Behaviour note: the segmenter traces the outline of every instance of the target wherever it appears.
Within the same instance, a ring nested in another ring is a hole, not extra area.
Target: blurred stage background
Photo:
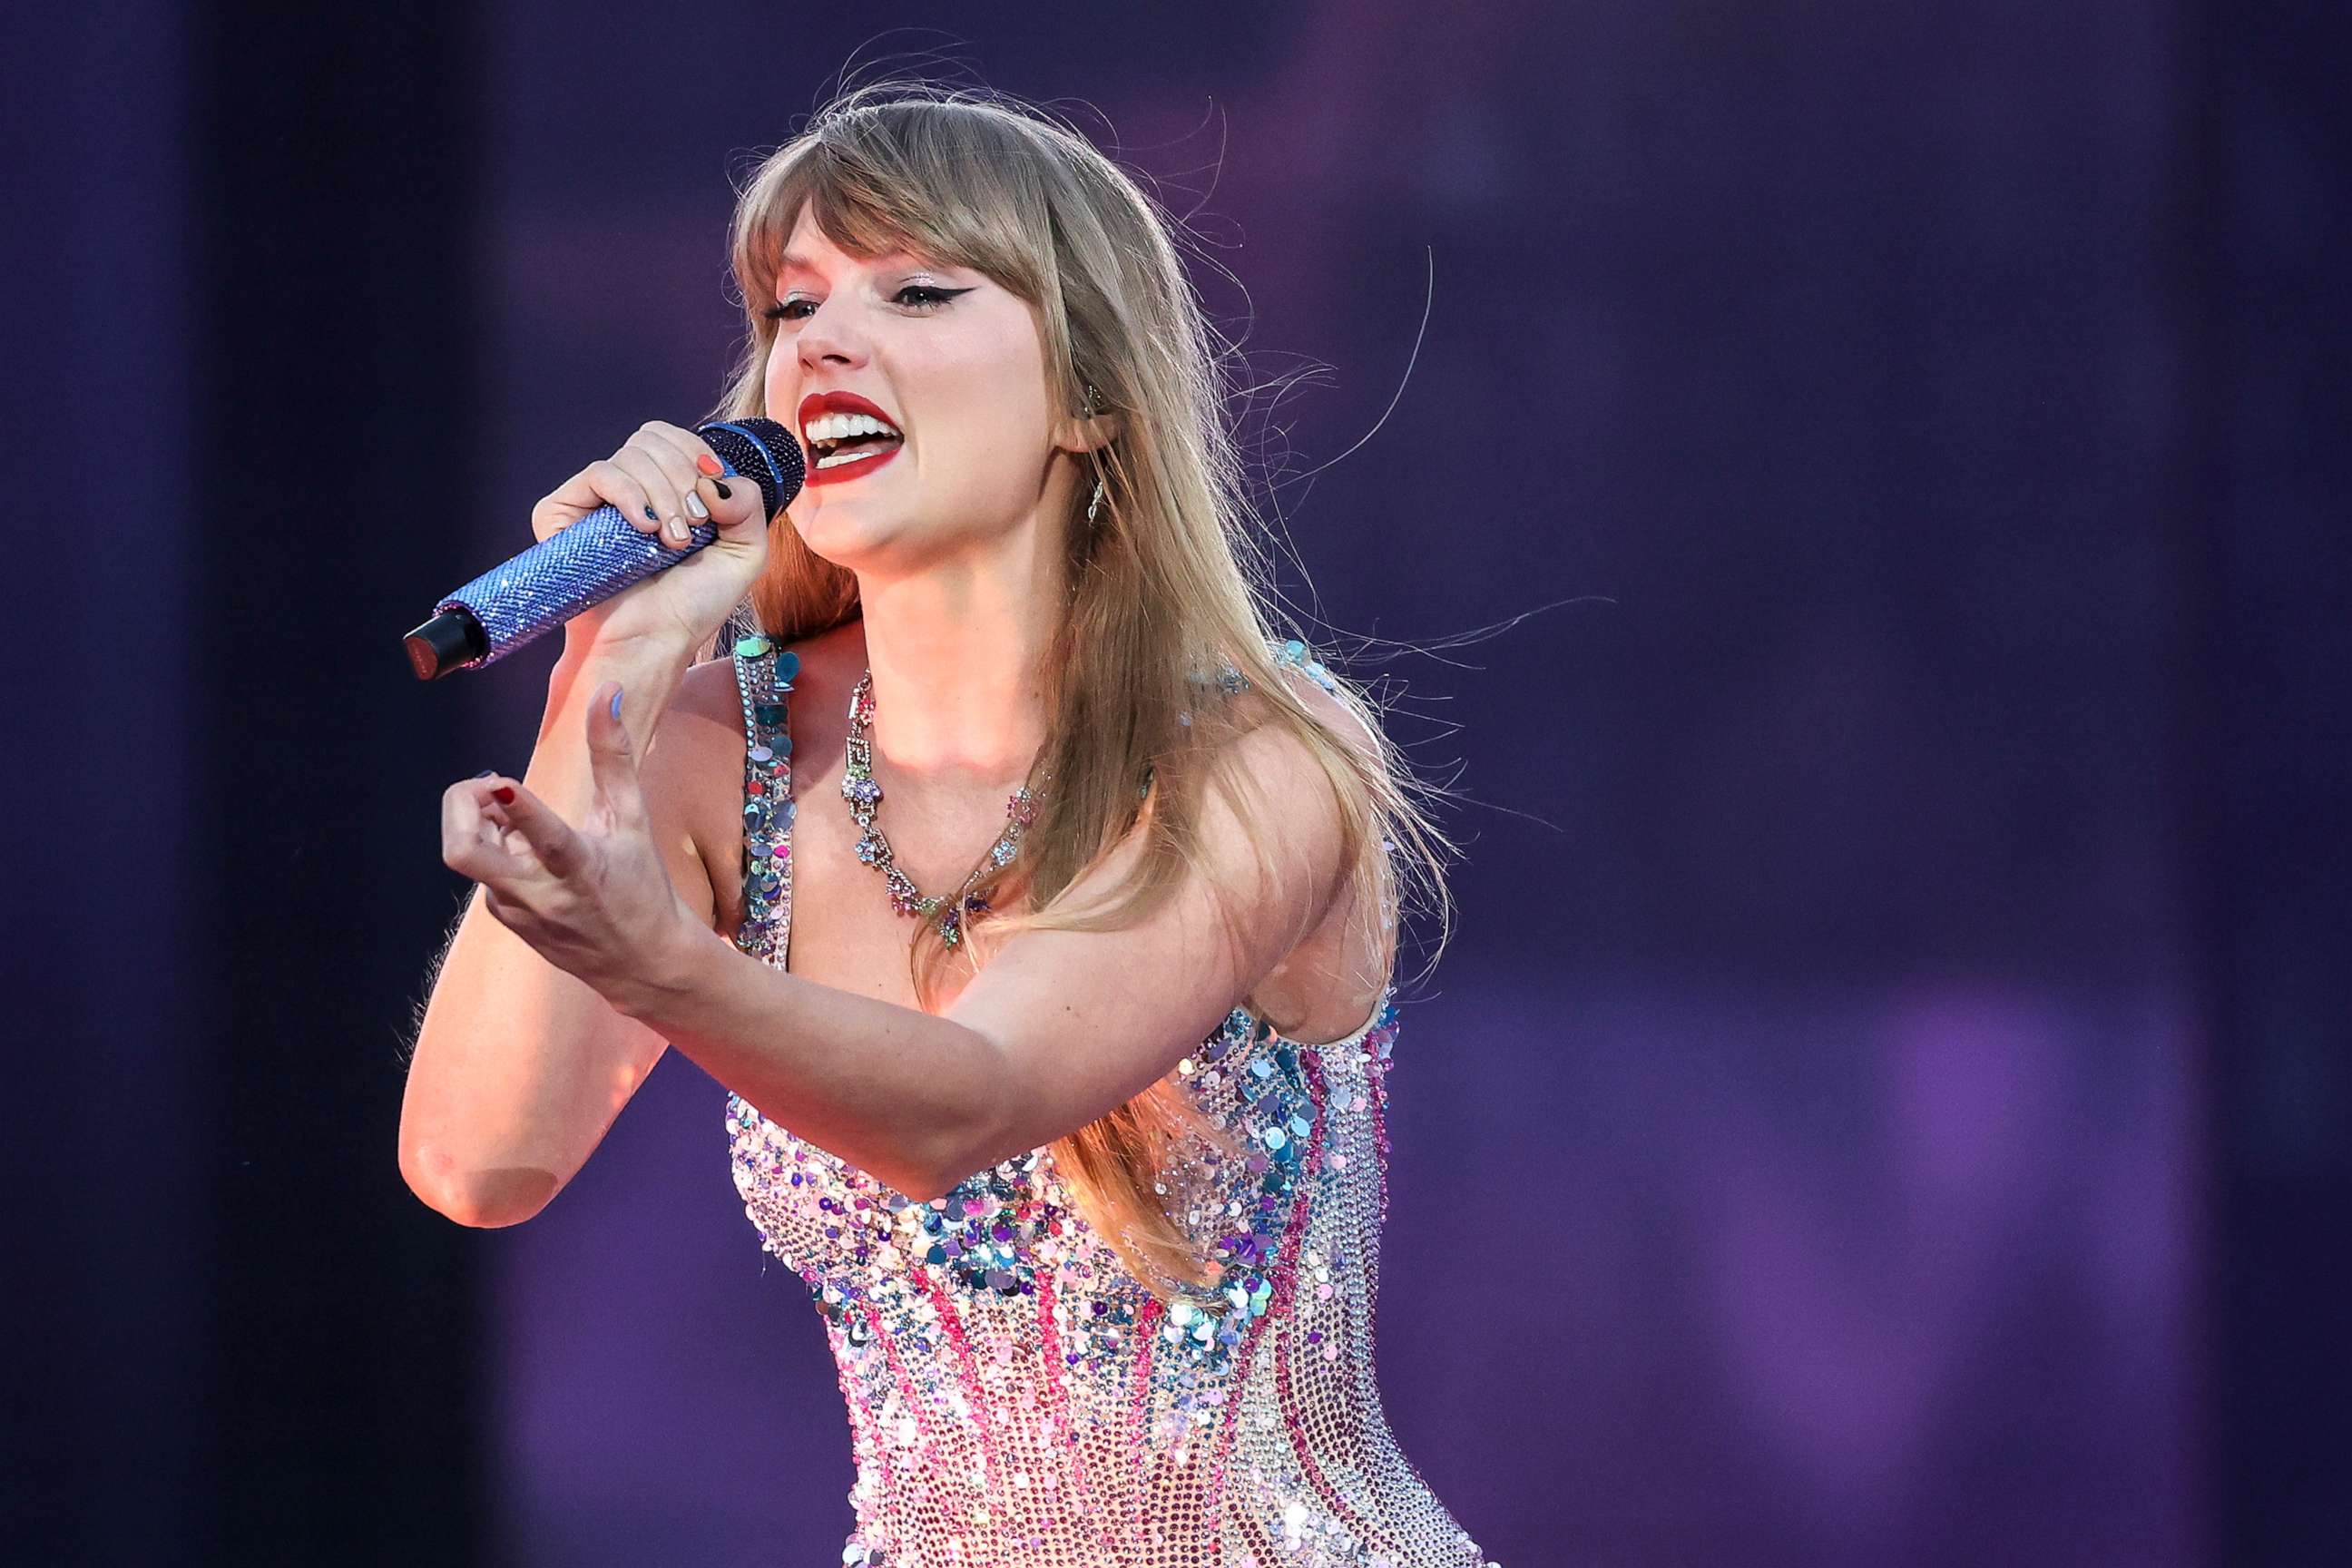
[[[519,1230],[467,1233],[416,1203],[394,1163],[410,1015],[462,890],[437,858],[438,792],[464,773],[524,766],[553,641],[485,676],[418,686],[398,645],[440,592],[527,542],[530,503],[649,416],[688,424],[710,404],[740,330],[724,288],[730,174],[788,134],[845,61],[935,47],[1117,141],[1249,291],[1202,271],[1203,293],[1273,374],[1318,360],[1329,373],[1245,432],[1293,476],[1363,447],[1280,496],[1330,627],[1423,642],[1541,611],[1446,657],[1381,656],[1414,756],[1468,792],[1457,942],[1404,1013],[1381,1366],[1405,1447],[1487,1552],[1507,1564],[2288,1564],[2348,1560],[2343,1220],[2347,1173],[2346,363],[2336,298],[2346,233],[2341,8],[2202,3],[1242,5],[957,8],[950,36],[882,32],[908,15],[729,5],[675,13],[531,0],[301,9],[127,0],[17,16],[6,69],[13,598],[29,630],[10,726],[8,1512],[15,1563],[784,1565],[837,1561],[850,1470],[838,1392],[803,1288],[763,1258],[728,1179],[719,1088],[673,1053],[570,1191]]]

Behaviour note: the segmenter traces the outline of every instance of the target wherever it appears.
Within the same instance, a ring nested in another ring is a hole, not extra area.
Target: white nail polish
[[[689,535],[687,524],[681,520],[673,518],[664,524],[665,536],[674,544],[682,545],[688,542]]]
[[[701,500],[698,492],[690,489],[685,494],[685,506],[691,515],[698,521],[707,521],[710,515],[707,507]]]

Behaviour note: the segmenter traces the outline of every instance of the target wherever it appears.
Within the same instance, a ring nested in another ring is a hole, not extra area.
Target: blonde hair
[[[1227,760],[1233,738],[1265,723],[1302,741],[1328,775],[1341,814],[1348,880],[1338,900],[1376,923],[1382,974],[1393,971],[1400,909],[1426,898],[1439,918],[1441,952],[1453,919],[1444,860],[1457,851],[1412,798],[1441,793],[1415,779],[1363,690],[1335,670],[1327,673],[1368,737],[1344,740],[1307,707],[1271,645],[1272,576],[1223,405],[1236,353],[1221,347],[1186,277],[1172,236],[1181,231],[1138,184],[1074,130],[997,93],[889,81],[853,89],[820,110],[804,132],[761,161],[741,189],[730,238],[751,335],[716,416],[763,415],[766,366],[779,327],[762,314],[792,226],[805,205],[831,243],[860,257],[906,250],[981,271],[1037,310],[1057,405],[1117,410],[1119,433],[1091,458],[1105,493],[1099,526],[1084,517],[1085,479],[1066,521],[1068,603],[1045,668],[1061,673],[1034,780],[1050,776],[1038,816],[964,945],[971,963],[1020,930],[1116,931],[1150,916],[1202,865],[1199,827],[1204,789],[1219,788],[1261,847],[1266,839]],[[1212,1266],[1154,1196],[1155,1171],[1187,1133],[1224,1142],[1181,1091],[1164,1080],[1052,1147],[1089,1225],[1154,1291],[1213,1283]],[[770,564],[750,598],[761,630],[785,642],[840,626],[860,612],[855,574],[814,554],[789,526],[773,529]],[[1084,912],[1055,902],[1084,872],[1139,831],[1137,868],[1113,902]],[[909,957],[917,995],[930,1006],[947,949],[929,921],[918,921]],[[1247,680],[1254,697],[1229,699],[1228,667]],[[1216,887],[1229,932],[1236,889]]]

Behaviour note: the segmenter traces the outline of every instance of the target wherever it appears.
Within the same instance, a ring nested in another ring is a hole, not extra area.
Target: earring
[[[1104,480],[1098,471],[1090,500],[1085,514],[1088,523],[1096,523],[1105,495]],[[1086,389],[1085,416],[1090,418],[1096,416],[1101,410],[1101,395],[1097,387],[1089,382]]]

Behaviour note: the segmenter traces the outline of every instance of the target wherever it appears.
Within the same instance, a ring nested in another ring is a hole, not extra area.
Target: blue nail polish
[[[615,721],[621,718],[622,689],[617,686],[610,702],[610,715]]]
[[[496,770],[492,769],[486,769],[473,776],[478,779],[493,776]]]
[[[659,514],[649,502],[644,509],[644,514],[649,520],[656,522],[660,521]]]

